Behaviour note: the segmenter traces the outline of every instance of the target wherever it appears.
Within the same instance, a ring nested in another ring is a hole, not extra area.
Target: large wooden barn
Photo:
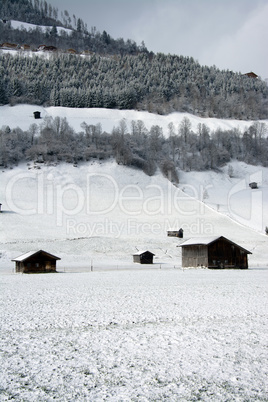
[[[41,273],[56,272],[56,261],[61,259],[53,255],[42,250],[37,251],[32,251],[22,255],[12,260],[16,263],[16,272],[27,273]]]
[[[182,267],[196,267],[219,268],[233,268],[248,269],[248,254],[252,254],[251,252],[222,236],[216,236],[214,237],[192,238],[184,242],[180,245],[182,248]]]
[[[149,251],[142,251],[135,253],[133,256],[133,262],[143,264],[153,264],[153,260],[154,254]]]

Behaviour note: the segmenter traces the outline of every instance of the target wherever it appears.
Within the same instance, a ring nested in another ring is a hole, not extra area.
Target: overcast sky
[[[114,38],[133,39],[139,46],[143,40],[149,51],[174,54],[194,57],[200,64],[210,66],[215,65],[221,69],[227,69],[244,73],[253,71],[264,79],[268,78],[268,0],[75,0],[46,0],[50,4],[58,8],[59,12],[67,10],[71,16],[74,14],[86,23],[89,31],[95,26],[100,33],[104,30]]]

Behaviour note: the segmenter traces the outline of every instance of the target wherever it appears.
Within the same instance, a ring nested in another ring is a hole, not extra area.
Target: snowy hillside
[[[1,171],[1,192],[2,208],[1,221],[2,229],[1,234],[2,252],[0,261],[1,269],[10,271],[13,266],[11,259],[29,250],[44,249],[62,258],[58,265],[62,268],[90,269],[92,264],[94,268],[133,267],[132,256],[137,250],[148,249],[155,254],[155,263],[168,267],[181,266],[181,251],[178,238],[167,238],[167,230],[172,227],[184,228],[184,238],[212,235],[224,235],[254,253],[249,260],[250,266],[267,266],[267,256],[268,237],[235,222],[227,216],[207,206],[201,201],[188,196],[185,191],[186,182],[179,185],[181,189],[174,186],[160,174],[150,177],[138,170],[119,166],[114,161],[101,164],[93,162],[75,167],[70,164],[60,164],[56,166],[45,166],[39,165],[40,169],[28,169],[25,163],[11,170]],[[191,189],[196,192],[196,199],[204,189],[200,182],[194,186],[188,184],[187,191]],[[245,201],[240,207],[240,214],[247,211],[248,206]]]
[[[37,28],[39,29],[44,33],[45,33],[53,28],[52,26],[48,26],[38,25],[28,23],[20,21],[12,20],[10,20],[11,26],[14,29],[27,30],[25,31],[34,30]],[[59,34],[66,33],[70,35],[73,31],[74,30],[69,29],[59,26],[57,26],[57,31]]]
[[[37,110],[41,112],[41,117],[50,116],[54,117],[58,116],[62,118],[65,117],[76,132],[82,131],[81,127],[81,123],[86,122],[86,123],[95,125],[99,123],[101,124],[103,131],[110,133],[114,127],[118,125],[121,120],[124,118],[130,131],[130,124],[132,120],[142,120],[148,130],[154,125],[158,125],[163,128],[164,135],[168,135],[168,124],[173,123],[176,129],[184,117],[188,117],[191,123],[192,129],[195,132],[199,123],[207,125],[212,131],[218,129],[227,130],[234,128],[238,128],[242,132],[250,126],[254,122],[230,119],[203,118],[185,113],[174,113],[167,115],[159,115],[143,111],[127,110],[118,110],[101,108],[92,108],[88,109],[84,108],[79,109],[75,108],[53,107],[45,107],[33,105],[20,105],[12,106],[6,105],[0,107],[0,127],[7,125],[11,128],[19,127],[23,130],[27,130],[31,124],[42,124],[42,120],[34,120],[33,112]],[[268,120],[261,121],[268,124]]]

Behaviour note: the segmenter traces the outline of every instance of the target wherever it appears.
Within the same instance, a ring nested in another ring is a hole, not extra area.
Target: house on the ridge
[[[2,43],[0,46],[1,48],[6,49],[14,49],[12,50],[16,49],[15,50],[19,49],[19,45],[13,43],[5,42],[6,43]]]
[[[214,237],[192,238],[184,242],[179,246],[182,247],[182,267],[204,267],[217,269],[218,268],[224,269],[225,268],[233,268],[248,269],[248,254],[252,254],[251,252],[222,236],[216,236]]]
[[[26,44],[24,44],[21,46],[21,50],[23,50],[27,51],[31,50],[31,49],[30,45]]]
[[[75,49],[69,48],[67,51],[67,53],[72,54],[77,54],[77,51]]]
[[[32,251],[22,255],[12,260],[16,263],[16,272],[27,273],[41,273],[56,272],[56,261],[61,259],[60,258],[40,249],[39,251]]]
[[[149,251],[142,251],[135,253],[133,256],[133,262],[143,264],[153,264],[153,258],[155,254],[154,254]]]
[[[243,74],[251,78],[258,78],[258,74],[257,76],[254,72],[251,72]]]
[[[57,47],[50,45],[51,46],[43,45],[39,45],[37,49],[37,51],[41,51],[56,52],[58,50]]]

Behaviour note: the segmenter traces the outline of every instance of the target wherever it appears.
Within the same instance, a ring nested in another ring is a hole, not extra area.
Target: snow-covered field
[[[144,270],[26,275],[1,275],[1,347],[0,400],[33,401],[205,401],[268,401],[267,328],[267,293],[268,273],[267,269],[217,271],[172,269],[168,270]]]
[[[89,109],[85,108],[80,109],[61,107],[47,107],[32,105],[18,105],[14,106],[6,105],[0,107],[0,127],[7,125],[11,128],[15,128],[19,126],[22,130],[27,130],[31,124],[35,123],[39,125],[43,123],[43,119],[35,120],[33,113],[36,110],[41,112],[41,118],[48,116],[66,118],[72,128],[77,132],[83,131],[80,125],[84,122],[94,125],[100,123],[103,131],[111,133],[113,128],[119,125],[121,120],[125,119],[127,126],[131,131],[131,121],[142,120],[148,130],[154,125],[159,125],[163,130],[164,135],[168,136],[169,131],[168,127],[169,123],[173,123],[176,130],[185,116],[191,121],[192,130],[197,132],[198,123],[205,124],[213,131],[219,128],[226,130],[237,128],[243,133],[249,126],[253,124],[253,121],[246,121],[229,119],[204,118],[185,113],[174,113],[167,115],[158,115],[144,111],[126,110],[117,110],[94,108]],[[268,120],[262,120],[262,122],[268,124]]]

